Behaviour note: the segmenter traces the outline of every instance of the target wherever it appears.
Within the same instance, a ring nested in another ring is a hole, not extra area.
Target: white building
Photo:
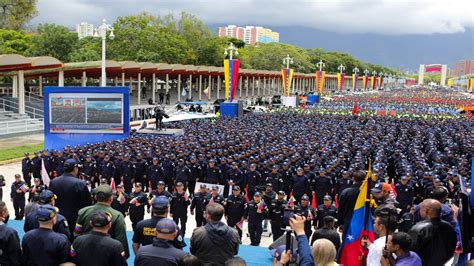
[[[79,39],[90,36],[93,36],[94,32],[94,26],[95,25],[84,22],[80,22],[82,23],[76,25],[76,31],[78,34]]]

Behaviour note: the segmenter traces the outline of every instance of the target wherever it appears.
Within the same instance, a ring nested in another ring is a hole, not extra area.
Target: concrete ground
[[[17,162],[4,165],[0,165],[0,174],[5,176],[6,181],[6,185],[3,189],[3,201],[5,201],[9,210],[11,219],[15,218],[14,217],[14,211],[12,202],[10,199],[11,185],[14,181],[14,174],[21,173],[21,162]],[[196,224],[194,215],[191,215],[188,210],[188,220],[186,225],[187,227],[185,237],[190,238],[192,234],[192,231],[196,228]],[[262,238],[260,246],[267,247],[273,242],[272,237],[262,236]],[[247,226],[245,222],[244,227],[244,231],[242,240],[242,244],[246,245],[250,245],[250,239],[246,236],[247,230]],[[127,230],[130,231],[132,230],[130,218],[126,217]],[[146,213],[145,215],[145,219],[150,217],[150,214]],[[270,227],[270,225],[267,226]]]

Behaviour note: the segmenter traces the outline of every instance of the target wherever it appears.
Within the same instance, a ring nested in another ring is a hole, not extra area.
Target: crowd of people
[[[282,238],[287,225],[294,229],[298,245],[298,254],[280,250],[275,252],[275,262],[287,263],[291,257],[299,256],[299,265],[328,265],[336,260],[337,251],[343,248],[361,183],[367,176],[366,170],[371,169],[376,179],[371,188],[374,200],[374,227],[377,238],[373,242],[368,239],[361,241],[368,251],[367,265],[442,265],[464,246],[464,251],[468,253],[467,239],[459,240],[471,225],[463,224],[462,197],[470,181],[474,125],[472,119],[460,117],[448,119],[354,115],[286,110],[274,113],[250,114],[234,119],[222,117],[218,119],[170,123],[168,127],[183,128],[184,136],[155,136],[135,134],[126,139],[79,146],[68,146],[61,150],[37,152],[32,158],[26,153],[22,163],[22,175],[15,176],[11,194],[15,211],[15,220],[26,218],[22,257],[24,261],[54,259],[47,256],[40,258],[39,250],[52,254],[47,248],[55,248],[54,258],[56,262],[72,261],[81,265],[123,265],[129,254],[124,216],[130,218],[134,232],[133,243],[136,265],[176,265],[180,260],[199,261],[205,265],[223,265],[236,255],[244,232],[248,231],[251,244],[259,247],[263,231],[267,231],[277,241]],[[188,214],[194,215],[197,227],[191,236],[190,255],[183,251]],[[53,179],[48,187],[43,181],[44,171]],[[420,112],[429,109],[431,103],[419,102]],[[110,260],[95,260],[97,251]],[[144,219],[146,211],[151,212],[151,219]],[[292,217],[284,217],[290,211]],[[309,243],[313,245],[312,256]]]

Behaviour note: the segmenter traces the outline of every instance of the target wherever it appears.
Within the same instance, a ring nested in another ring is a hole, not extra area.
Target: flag
[[[314,216],[313,217],[312,211],[309,207],[308,210],[308,217],[307,215],[308,220],[313,220]]]
[[[354,115],[358,113],[358,105],[356,101],[353,106],[352,115]]]
[[[237,86],[240,63],[241,62],[237,59],[228,59],[224,60],[224,66],[225,88],[225,95],[229,102],[231,102],[234,98]]]
[[[285,96],[289,96],[291,95],[291,91],[292,81],[294,70],[290,68],[286,68],[282,69],[282,75],[283,91],[283,95]]]
[[[362,78],[364,79],[363,84],[364,82],[364,89],[367,90],[368,86],[368,84],[369,78],[367,74]]]
[[[29,191],[29,188],[27,184],[25,183],[24,183],[18,188],[24,193],[25,193]]]
[[[187,93],[185,86],[184,88],[183,86],[181,95],[184,97],[188,94]]]
[[[185,201],[188,201],[189,200],[189,196],[188,192],[185,192],[184,197]]]
[[[345,74],[346,73],[342,73],[341,75],[341,79],[340,90],[342,91],[344,88]]]
[[[111,182],[110,186],[112,190],[112,191],[116,191],[116,186],[114,178],[112,176],[111,181]]]
[[[397,195],[397,192],[396,192],[394,179],[392,179],[391,184],[390,182],[391,188],[390,196],[392,199],[396,199]]]
[[[243,227],[244,220],[240,220],[242,221],[239,221],[236,225],[241,231]]]
[[[316,194],[314,190],[312,193],[312,198],[311,207],[314,209],[318,208],[317,207]]]
[[[372,175],[370,165],[369,167],[369,171],[366,178],[360,187],[360,189],[349,226],[345,236],[344,236],[339,264],[350,266],[360,266],[365,263],[363,260],[368,251],[363,249],[361,242],[362,238],[368,238],[373,243],[374,239],[373,220],[369,204],[370,198],[368,197],[370,194],[369,182],[371,182]]]
[[[117,198],[117,200],[120,204],[124,204],[126,201],[126,200],[125,196],[121,193],[120,192]]]
[[[335,207],[338,208],[339,208],[339,195],[336,195],[335,200]]]
[[[44,160],[45,159],[42,159],[41,166],[41,177],[43,182],[45,186],[49,187],[50,183],[50,181],[51,181],[48,173],[45,167]]]
[[[247,203],[250,201],[248,191],[248,185],[244,188],[245,194],[245,199]]]
[[[291,195],[288,202],[289,206],[294,206],[295,205],[295,201],[296,201],[293,195],[291,193]]]
[[[209,87],[208,87],[203,91],[205,95],[209,97]]]
[[[341,79],[341,74],[339,73],[337,73],[337,90],[340,91],[341,89],[341,81],[342,77]]]
[[[265,207],[265,204],[263,200],[261,200],[258,204],[258,209],[261,213],[264,209]]]
[[[134,198],[129,202],[131,205],[140,206],[140,202],[139,202],[137,197]]]

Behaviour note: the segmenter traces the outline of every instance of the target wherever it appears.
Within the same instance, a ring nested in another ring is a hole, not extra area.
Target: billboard
[[[44,100],[44,107],[45,113],[44,122],[45,144],[45,149],[61,149],[68,145],[75,145],[122,139],[128,137],[130,133],[130,122],[129,87],[45,87]]]
[[[115,93],[99,94],[77,93],[71,93],[67,94],[61,93],[51,93],[49,96],[50,106],[49,115],[50,133],[123,133],[123,95]]]

